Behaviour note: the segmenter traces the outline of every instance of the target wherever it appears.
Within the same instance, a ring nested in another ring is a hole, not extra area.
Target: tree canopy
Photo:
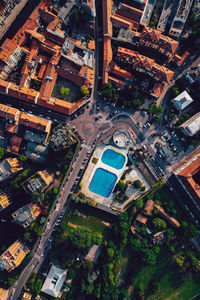
[[[68,237],[72,243],[75,248],[79,249],[83,249],[89,247],[92,242],[92,233],[90,229],[83,227],[78,227],[76,228],[72,228],[69,232]]]
[[[156,217],[153,221],[154,226],[158,229],[166,229],[166,223],[163,219],[157,218]]]
[[[60,90],[61,95],[64,96],[68,96],[70,92],[70,89],[69,88],[65,88],[63,85]]]
[[[81,86],[80,91],[81,89],[81,94],[84,95],[84,96],[89,94],[89,90],[87,86],[86,85],[82,85],[84,86]]]

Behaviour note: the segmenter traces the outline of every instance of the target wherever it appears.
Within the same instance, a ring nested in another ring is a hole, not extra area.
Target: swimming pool
[[[119,170],[124,166],[125,160],[125,156],[122,154],[111,149],[106,149],[108,150],[105,150],[101,158],[101,159],[103,163],[112,167]]]
[[[98,168],[95,172],[93,176],[89,186],[89,190],[94,193],[106,198],[109,197],[117,179],[117,176],[114,174],[104,169],[100,168]]]

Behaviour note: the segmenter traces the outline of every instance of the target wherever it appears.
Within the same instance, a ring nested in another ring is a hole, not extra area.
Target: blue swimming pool
[[[122,154],[111,149],[106,149],[108,150],[105,150],[101,158],[101,159],[103,163],[108,165],[114,168],[119,170],[124,166],[125,160],[125,156]]]
[[[93,176],[89,186],[89,190],[94,193],[106,198],[109,197],[117,179],[117,176],[114,174],[104,169],[100,168],[98,168],[95,172]]]

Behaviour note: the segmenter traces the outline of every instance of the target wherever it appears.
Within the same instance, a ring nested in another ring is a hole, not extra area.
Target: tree
[[[31,243],[32,243],[33,240],[30,232],[25,232],[24,237],[25,240]]]
[[[59,188],[55,186],[54,188],[53,186],[53,192],[56,196],[58,194],[59,190]]]
[[[156,115],[154,116],[154,120],[156,123],[160,123],[162,119],[161,119],[160,115]]]
[[[155,102],[153,103],[152,103],[148,111],[149,111],[149,113],[154,115],[155,114],[161,114],[163,112],[163,108],[159,106],[156,105],[156,102]]]
[[[120,191],[124,193],[125,193],[126,190],[128,186],[126,186],[128,185],[124,183],[123,180],[120,180],[117,184],[115,190],[116,191]]]
[[[68,237],[72,243],[74,247],[76,247],[78,249],[83,249],[89,247],[92,241],[92,237],[91,230],[87,229],[89,228],[82,227],[78,227],[76,228],[72,228],[69,232]]]
[[[70,268],[67,272],[67,277],[70,279],[74,279],[76,274],[75,270],[71,269]]]
[[[144,294],[144,284],[142,282],[138,284],[138,292],[139,296],[143,296]]]
[[[174,260],[179,267],[182,267],[184,263],[185,258],[181,255],[179,254],[178,254],[174,256]]]
[[[132,102],[135,107],[138,107],[142,105],[140,104],[142,104],[140,99],[138,98],[139,99],[134,99],[133,102]]]
[[[170,119],[172,120],[176,118],[176,115],[173,113],[172,112],[169,116]]]
[[[145,185],[144,187],[143,185],[141,188],[141,191],[145,191],[146,189]]]
[[[112,259],[114,255],[114,253],[115,253],[113,248],[107,248],[107,255],[109,260],[113,260]]]
[[[62,96],[68,96],[70,92],[70,89],[69,88],[65,88],[63,85],[60,89],[60,92]]]
[[[135,188],[139,188],[138,189],[142,187],[142,182],[139,180],[135,180],[134,183]]]
[[[0,159],[3,158],[4,154],[5,156],[6,150],[7,149],[1,148],[0,148]]]
[[[76,27],[80,22],[80,17],[78,9],[73,9],[70,15],[69,20],[69,21],[71,25]]]
[[[84,96],[89,94],[89,90],[87,86],[86,85],[82,85],[84,86],[81,86],[80,91],[81,89],[81,94],[84,95]]]
[[[178,96],[179,92],[179,90],[177,86],[174,86],[172,89],[172,96],[174,97]]]
[[[164,220],[159,218],[155,218],[153,221],[154,226],[159,229],[165,229],[166,227],[166,222]]]
[[[102,241],[102,238],[99,233],[96,232],[92,234],[92,242],[95,244],[100,245]]]
[[[152,249],[142,249],[143,255],[142,260],[143,258],[143,261],[150,265],[152,265],[156,263],[157,253]]]
[[[136,209],[141,209],[142,208],[144,203],[143,204],[143,199],[141,198],[137,198],[134,202],[134,207],[135,205]]]
[[[140,250],[142,247],[141,241],[135,238],[134,239],[131,235],[130,242],[130,243],[132,250],[137,252],[140,251]]]
[[[172,239],[174,235],[174,231],[173,230],[169,228],[168,230],[167,228],[167,234],[168,240],[171,240]]]
[[[19,160],[22,162],[26,162],[27,161],[27,157],[25,155],[21,155],[20,157],[19,155]]]

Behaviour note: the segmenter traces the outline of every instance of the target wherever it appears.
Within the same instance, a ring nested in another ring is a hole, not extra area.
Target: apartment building
[[[95,65],[92,59],[93,53],[88,49],[81,49],[86,54],[82,56],[84,64],[79,71],[74,73],[69,69],[64,71],[59,64],[61,56],[61,49],[65,40],[64,33],[61,29],[60,19],[49,10],[49,0],[44,0],[38,5],[24,25],[19,30],[12,40],[6,40],[3,44],[0,50],[0,93],[4,93],[24,101],[41,106],[51,110],[66,114],[70,114],[86,102],[84,98],[72,103],[51,96],[58,75],[62,76],[61,72],[68,78],[74,82],[80,84],[84,84],[93,89],[94,81],[94,72],[90,65]],[[24,54],[26,57],[21,72],[21,79],[19,84],[9,82],[9,75],[13,69],[18,63]],[[30,87],[32,80],[37,80],[41,85],[38,91]],[[71,60],[75,59],[80,52],[78,49],[77,53],[70,53]],[[79,58],[83,55],[81,54]],[[39,72],[37,73],[38,68]]]
[[[16,158],[7,158],[0,162],[0,182],[4,181],[5,180],[22,170],[23,168],[20,163],[18,159]]]
[[[200,147],[198,147],[191,153],[174,166],[173,167],[173,172],[177,181],[182,185],[183,191],[187,196],[188,194],[188,198],[193,205],[199,210],[200,210]]]
[[[179,43],[173,39],[167,36],[161,34],[161,32],[159,31],[146,26],[144,26],[143,29],[142,33],[140,34],[139,39],[140,44],[145,46],[148,47],[156,49],[160,52],[170,57],[174,56],[175,53],[178,47]]]
[[[0,212],[6,208],[11,204],[10,197],[10,196],[5,193],[6,192],[0,191]]]
[[[48,188],[53,181],[55,177],[46,170],[42,170],[44,171],[39,171],[26,180],[23,184],[23,186],[27,192],[32,193],[30,194],[34,197],[38,197],[43,193],[46,188]]]
[[[169,83],[172,78],[174,74],[174,72],[163,66],[156,64],[154,60],[147,57],[139,54],[138,52],[124,48],[120,47],[118,48],[117,57],[116,55],[117,60],[121,62],[125,62],[131,65],[133,69],[137,70],[137,71],[145,73],[159,81],[167,83]]]
[[[188,120],[181,125],[180,128],[183,133],[187,136],[192,136],[198,133],[200,129],[200,112],[199,112],[196,114]]]
[[[191,8],[192,6],[193,0],[179,0],[179,5],[175,15],[169,31],[169,35],[173,36],[175,38],[179,38],[181,35],[186,22],[188,16]]]
[[[34,203],[29,203],[31,204],[26,205],[21,208],[20,208],[13,213],[12,216],[14,218],[15,222],[24,227],[25,228],[29,226],[40,214],[41,210],[39,206]]]
[[[22,243],[19,241],[17,241],[11,245],[0,257],[0,267],[2,270],[6,270],[9,272],[19,266],[25,257],[29,252],[28,248]]]

